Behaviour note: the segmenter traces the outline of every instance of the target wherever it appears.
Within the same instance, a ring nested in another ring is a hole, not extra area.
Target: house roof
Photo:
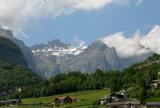
[[[20,99],[9,99],[11,100],[7,100],[7,102],[13,102],[20,101]]]
[[[66,98],[66,96],[61,96],[63,97],[55,97],[55,99],[57,99],[62,100]]]
[[[11,99],[9,100],[4,100],[0,101],[0,103],[4,103],[13,102],[19,102],[21,100],[19,99]]]
[[[108,106],[117,105],[125,105],[129,104],[138,105],[140,104],[140,101],[125,101],[121,102],[112,102],[107,104]]]
[[[110,96],[112,97],[115,96],[119,98],[123,98],[124,96],[125,95],[114,93],[113,92]]]
[[[69,98],[73,100],[77,98],[70,96],[60,96],[62,97],[58,96],[60,97],[55,97],[55,99],[64,100],[65,98]]]
[[[0,101],[0,103],[5,103],[7,101]]]
[[[160,102],[147,102],[146,105],[149,106],[160,106]]]
[[[160,82],[160,79],[156,79],[158,80],[154,80],[150,83],[155,83]]]

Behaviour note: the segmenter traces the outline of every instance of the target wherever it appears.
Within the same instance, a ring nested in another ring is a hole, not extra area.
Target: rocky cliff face
[[[62,43],[61,41],[56,39],[56,40],[51,41],[45,44],[42,44],[36,45],[31,48],[32,50],[33,56],[34,54],[34,58],[36,65],[37,69],[40,73],[42,76],[49,77],[54,75],[65,70],[67,70],[67,68],[66,68],[69,61],[70,61],[76,56],[82,53],[85,48],[86,50],[86,47],[85,46],[78,48],[73,47],[69,44]]]
[[[115,70],[120,68],[119,64],[120,60],[119,59],[116,51],[115,48],[110,48],[106,46],[107,45],[100,41],[95,41],[94,43],[87,47],[85,46],[78,48],[71,47],[69,44],[65,44],[61,42],[58,40],[54,40],[54,41],[43,44],[37,45],[32,47],[32,51],[34,56],[34,61],[35,59],[36,66],[41,75],[47,77],[47,78],[61,72],[78,71],[85,72],[89,72],[87,73],[93,72],[97,69],[100,69],[105,71],[108,70]]]
[[[64,72],[75,71],[85,72],[89,73],[93,72],[97,69],[100,69],[104,71],[113,70],[120,70],[125,68],[133,64],[144,60],[149,57],[152,53],[140,55],[136,55],[132,57],[126,58],[120,58],[117,53],[115,48],[111,48],[109,47],[101,41],[96,41],[89,46],[88,47],[84,46],[79,48],[74,48],[69,45],[71,44],[65,44],[58,40],[54,40],[44,44],[36,45],[32,47],[32,51],[34,56],[34,61],[35,59],[36,66],[41,75],[47,78],[52,76],[58,73]]]
[[[69,62],[67,67],[64,68],[63,71],[75,71],[88,72],[93,72],[97,69],[100,69],[105,71],[108,70],[114,69],[118,69],[118,64],[119,60],[116,52],[114,48],[110,48],[105,45],[105,44],[100,41],[96,41],[85,50],[80,55],[76,56]],[[68,69],[66,70],[65,68],[66,68],[68,67]]]
[[[33,55],[31,49],[24,44],[24,42],[15,38],[13,40],[14,44],[15,43],[19,46],[22,51],[23,54],[27,62],[28,67],[34,71],[35,72],[37,72],[35,65],[34,58],[33,60]]]

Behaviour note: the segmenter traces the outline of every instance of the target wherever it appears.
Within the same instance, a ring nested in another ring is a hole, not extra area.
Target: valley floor
[[[24,105],[20,105],[22,106],[4,106],[0,107],[1,108],[49,108],[47,107],[40,106],[36,106],[26,105],[28,106]]]
[[[94,103],[95,102],[99,99],[105,96],[105,95],[109,95],[110,94],[110,90],[108,89],[103,89],[99,90],[94,90],[84,91],[69,93],[63,94],[52,96],[45,97],[35,98],[23,99],[22,102],[24,104],[37,104],[41,103],[46,104],[53,103],[54,98],[57,96],[73,96],[77,98],[78,102],[77,102],[70,104],[61,105],[59,108],[74,108],[72,107],[77,108],[92,108],[92,106]],[[22,105],[20,106],[16,106],[6,107],[2,106],[4,107],[0,107],[1,108],[47,108],[49,107],[41,106],[28,106]],[[96,108],[105,108],[105,106],[99,106]]]

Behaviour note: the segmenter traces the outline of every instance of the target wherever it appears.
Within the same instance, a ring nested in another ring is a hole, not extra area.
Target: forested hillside
[[[98,70],[94,73],[90,74],[78,72],[72,72],[59,74],[54,77],[50,78],[49,80],[45,82],[32,87],[28,87],[23,89],[20,93],[15,93],[15,96],[21,98],[31,97],[35,97],[48,96],[61,93],[77,91],[86,90],[91,90],[105,88],[110,88],[112,92],[115,92],[121,90],[127,90],[129,93],[129,97],[132,98],[138,98],[143,101],[148,98],[151,98],[160,97],[160,90],[158,89],[151,89],[150,85],[151,81],[156,79],[160,76],[158,76],[158,72],[160,71],[160,64],[156,61],[160,60],[160,55],[155,54],[147,60],[141,63],[137,64],[134,65],[126,69],[121,72],[117,71],[104,72],[100,70]]]
[[[22,53],[22,52],[18,46],[11,41],[2,37],[0,37],[0,96],[4,96],[8,94],[16,91],[20,91],[22,87],[27,86],[33,85],[39,83],[41,80],[37,75],[33,74],[33,72],[29,69],[27,68],[27,64],[25,59]]]

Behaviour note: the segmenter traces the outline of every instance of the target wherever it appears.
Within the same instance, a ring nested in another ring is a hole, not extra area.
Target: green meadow
[[[72,103],[73,104],[68,104],[60,105],[59,108],[70,108],[74,107],[75,108],[75,107],[80,108],[91,108],[95,107],[94,104],[97,100],[105,96],[105,95],[109,95],[110,94],[110,90],[108,89],[99,89],[101,90],[96,90],[82,91],[70,93],[61,94],[52,96],[44,97],[37,98],[33,98],[23,99],[22,102],[24,104],[49,104],[53,103],[54,98],[57,96],[73,96],[77,98],[78,102]],[[49,107],[41,106],[21,105],[19,106],[1,107],[0,108],[47,108]],[[99,108],[104,108],[104,106],[96,106],[96,108],[98,107]]]

